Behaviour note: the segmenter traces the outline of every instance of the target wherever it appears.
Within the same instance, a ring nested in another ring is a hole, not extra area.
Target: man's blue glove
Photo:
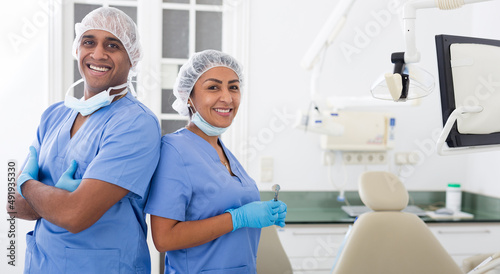
[[[62,175],[59,179],[55,186],[55,187],[66,190],[72,192],[77,189],[80,183],[81,183],[81,179],[74,179],[74,174],[76,173],[77,167],[77,163],[74,159],[69,166],[69,167]]]
[[[36,149],[32,146],[29,147],[30,153],[30,154],[27,162],[20,176],[18,177],[17,182],[17,189],[19,194],[24,198],[23,194],[22,193],[22,187],[21,189],[22,184],[29,180],[33,179],[34,180],[38,180],[38,175],[39,169],[38,162],[38,158]]]
[[[281,203],[280,204],[278,212],[278,217],[275,222],[275,225],[277,225],[281,227],[284,227],[285,225],[285,220],[287,212],[287,205],[283,202],[278,200],[277,202]]]
[[[275,222],[278,218],[278,214],[280,206],[282,202],[272,200],[270,201],[258,201],[247,204],[235,209],[229,209],[225,211],[230,213],[232,217],[233,229],[232,231],[245,227],[260,228],[269,226],[275,224]]]

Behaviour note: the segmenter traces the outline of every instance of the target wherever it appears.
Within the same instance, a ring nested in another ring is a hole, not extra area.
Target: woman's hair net
[[[216,67],[226,67],[233,70],[238,77],[241,87],[243,84],[243,75],[242,68],[236,59],[229,55],[216,50],[206,50],[194,54],[180,69],[173,88],[173,93],[176,98],[172,106],[180,115],[187,116],[189,115],[188,104],[188,99],[193,88],[200,76],[210,69]]]
[[[102,7],[92,11],[84,17],[81,23],[75,23],[75,37],[72,50],[73,56],[78,59],[77,53],[80,43],[82,35],[89,30],[103,30],[112,34],[118,38],[125,48],[132,66],[130,70],[135,74],[137,64],[142,57],[142,51],[137,26],[133,20],[121,10],[111,7]]]

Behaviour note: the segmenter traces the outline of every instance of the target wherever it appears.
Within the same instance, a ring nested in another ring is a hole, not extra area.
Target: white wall
[[[333,185],[327,180],[327,167],[322,166],[318,135],[302,132],[292,128],[297,110],[307,108],[310,101],[309,92],[309,78],[311,73],[300,68],[300,61],[312,41],[339,1],[321,0],[310,1],[262,0],[252,0],[251,4],[249,86],[249,128],[250,144],[245,147],[250,158],[249,173],[260,182],[260,157],[272,157],[274,161],[274,181],[270,183],[258,183],[260,190],[269,190],[274,183],[279,183],[283,190],[334,190]],[[499,5],[495,3],[484,3],[466,6],[459,10],[445,11],[434,9],[420,10],[417,14],[417,46],[422,56],[420,65],[436,77],[436,85],[433,93],[422,100],[420,105],[415,107],[403,107],[396,104],[392,107],[383,109],[395,114],[397,118],[396,132],[397,144],[390,153],[414,151],[423,156],[418,164],[400,169],[392,164],[388,166],[346,166],[345,173],[338,164],[332,170],[333,176],[338,183],[347,178],[347,189],[357,189],[357,177],[365,170],[389,170],[400,174],[409,190],[443,190],[448,182],[461,182],[465,189],[489,195],[500,196],[493,181],[494,174],[481,163],[500,157],[496,153],[468,156],[437,156],[434,143],[442,124],[434,35],[443,34],[490,37],[495,30],[491,24]],[[370,96],[370,86],[381,73],[393,71],[389,56],[392,52],[404,50],[400,16],[391,12],[396,7],[402,7],[404,1],[380,1],[358,1],[354,4],[344,28],[327,52],[320,82],[321,97],[338,96]],[[342,49],[348,47],[357,49],[355,53],[347,54]]]
[[[15,227],[16,234],[16,267],[7,264],[8,245],[10,240],[7,233],[11,225],[6,221],[8,216],[4,209],[7,193],[7,164],[9,160],[16,160],[18,168],[23,163],[28,151],[27,149],[35,137],[36,129],[41,113],[47,106],[47,88],[48,82],[47,78],[48,22],[48,14],[43,10],[41,4],[47,1],[26,0],[21,2],[11,1],[0,10],[2,21],[0,28],[0,34],[3,38],[0,48],[3,64],[0,68],[0,73],[2,80],[2,85],[0,89],[0,126],[2,133],[0,137],[0,177],[2,181],[0,188],[0,204],[2,220],[0,224],[0,273],[22,273],[24,265],[25,239],[25,234],[33,228],[34,222],[17,220]]]

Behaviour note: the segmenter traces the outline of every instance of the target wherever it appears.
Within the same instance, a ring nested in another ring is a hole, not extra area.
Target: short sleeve
[[[156,216],[182,221],[186,221],[186,210],[191,200],[192,194],[192,188],[186,168],[184,160],[182,156],[175,147],[168,143],[163,141],[161,145],[161,154],[158,166],[152,180],[148,200],[145,208],[145,212]]]
[[[55,113],[58,119],[61,119],[64,115],[61,105],[63,104],[60,102],[54,104],[50,106],[42,113],[40,121],[36,131],[36,137],[31,144],[36,150],[39,156],[40,155],[41,147],[44,137],[48,129],[52,127],[54,122],[50,118],[54,116],[53,113]],[[29,151],[27,147],[26,149],[27,155],[24,162],[21,167],[21,170],[23,170],[28,160],[29,156]]]
[[[147,113],[138,113],[133,119],[128,115],[117,116],[116,121],[108,122],[101,138],[101,143],[98,153],[88,166],[83,176],[84,179],[89,178],[96,179],[111,183],[126,189],[136,194],[143,199],[148,189],[150,180],[158,163],[159,158],[161,134],[157,120]]]

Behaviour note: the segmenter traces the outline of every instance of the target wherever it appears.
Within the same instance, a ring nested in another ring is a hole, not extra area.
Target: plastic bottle
[[[449,183],[446,190],[446,208],[450,209],[457,213],[461,211],[461,200],[462,196],[461,189],[461,185],[457,183]]]

